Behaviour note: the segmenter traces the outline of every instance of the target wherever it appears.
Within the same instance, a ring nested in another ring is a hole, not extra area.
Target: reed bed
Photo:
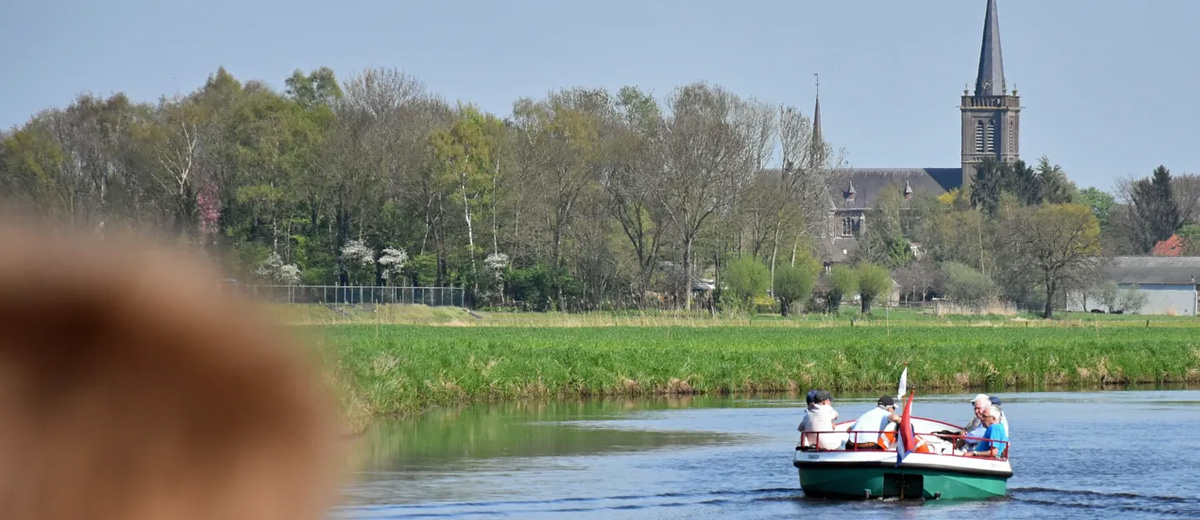
[[[818,387],[839,391],[893,390],[901,365],[910,365],[910,386],[919,392],[1069,385],[1087,386],[1200,381],[1200,321],[1146,324],[1131,321],[1072,324],[964,322],[958,325],[910,323],[896,327],[850,325],[800,326],[568,326],[564,327],[508,326],[466,327],[373,325],[324,326],[309,330],[330,363],[353,415],[409,415],[432,407],[482,401],[618,396],[799,392]]]

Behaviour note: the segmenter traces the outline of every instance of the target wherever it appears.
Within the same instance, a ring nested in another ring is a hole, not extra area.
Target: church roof
[[[893,186],[902,197],[911,190],[911,194],[929,193],[938,196],[961,186],[962,176],[962,168],[855,168],[836,170],[830,183],[830,195],[833,209],[870,209],[883,191]],[[848,186],[853,186],[854,193],[851,198],[847,192]]]
[[[844,263],[849,260],[849,256],[858,247],[858,239],[854,237],[825,237],[820,240],[821,250],[820,252],[822,261],[832,263]]]
[[[1006,95],[1006,87],[1004,75],[996,0],[988,0],[985,24],[982,40],[980,60],[975,92],[975,96],[1001,96]]]

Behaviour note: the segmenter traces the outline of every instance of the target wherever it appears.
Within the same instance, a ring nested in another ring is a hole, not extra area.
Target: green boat
[[[845,450],[847,431],[854,421],[837,424],[834,431],[817,434],[839,436],[839,449],[826,450],[797,446],[793,465],[798,469],[801,488],[807,496],[816,497],[868,499],[874,498],[927,499],[955,500],[960,499],[983,499],[1006,496],[1008,480],[1012,475],[1006,442],[1000,458],[967,457],[954,448],[954,440],[965,435],[961,428],[934,420],[912,417],[911,423],[921,445],[917,451],[910,453],[898,465],[896,450]]]

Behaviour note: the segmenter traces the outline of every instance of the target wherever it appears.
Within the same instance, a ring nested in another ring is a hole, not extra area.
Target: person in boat
[[[1002,401],[1000,397],[996,396],[990,396],[989,399],[991,403],[995,407],[1000,410],[1000,423],[1004,426],[1006,433],[1011,434],[1011,429],[1005,413],[1004,412],[1002,406]]]
[[[801,420],[797,429],[802,432],[805,430],[805,426],[808,420],[808,414],[815,410],[815,400],[818,390],[812,389],[806,395],[806,407],[804,415]]]
[[[983,422],[986,428],[982,437],[985,439],[972,448],[967,450],[963,455],[972,457],[1001,458],[1007,451],[1008,436],[1005,426],[1000,422],[1001,416],[1001,410],[995,406],[990,406],[983,412]]]
[[[860,416],[850,429],[850,435],[846,446],[847,450],[886,450],[891,444],[889,437],[882,434],[893,423],[899,424],[901,417],[895,413],[896,405],[894,399],[889,396],[882,396],[877,402],[877,406]]]
[[[841,435],[830,434],[818,435],[817,432],[833,432],[834,424],[838,418],[838,413],[833,409],[831,393],[826,390],[817,390],[812,394],[812,400],[809,404],[805,416],[798,428],[801,433],[801,446],[826,450],[835,450],[841,445]]]
[[[986,428],[982,421],[985,412],[989,406],[995,406],[1001,410],[1000,421],[1006,429],[1006,432],[1010,432],[1008,421],[1000,406],[1001,400],[999,397],[991,396],[984,394],[977,394],[971,401],[974,408],[974,418],[963,428],[964,434],[969,438],[958,441],[958,447],[972,447],[979,443]]]
[[[988,407],[992,405],[989,395],[983,394],[977,394],[971,401],[973,408],[974,416],[963,429],[964,434],[967,438],[958,440],[958,447],[963,448],[971,449],[979,443],[979,439],[983,437],[986,427],[983,423],[983,418]]]

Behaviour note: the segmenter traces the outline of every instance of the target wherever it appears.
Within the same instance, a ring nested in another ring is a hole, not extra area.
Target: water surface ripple
[[[786,399],[708,398],[493,405],[441,411],[411,420],[380,423],[365,435],[355,456],[361,471],[356,482],[344,489],[346,504],[331,516],[346,519],[432,518],[766,518],[822,517],[959,519],[968,516],[1029,519],[1118,517],[1123,518],[1200,518],[1200,436],[1200,390],[1139,390],[1102,392],[1004,393],[1005,409],[1012,426],[1014,476],[1009,482],[1009,497],[985,501],[843,501],[806,498],[800,490],[791,458],[802,403]],[[913,409],[918,415],[964,423],[970,413],[969,395],[920,396]],[[834,401],[843,419],[868,411],[874,400],[866,396],[850,396]]]

